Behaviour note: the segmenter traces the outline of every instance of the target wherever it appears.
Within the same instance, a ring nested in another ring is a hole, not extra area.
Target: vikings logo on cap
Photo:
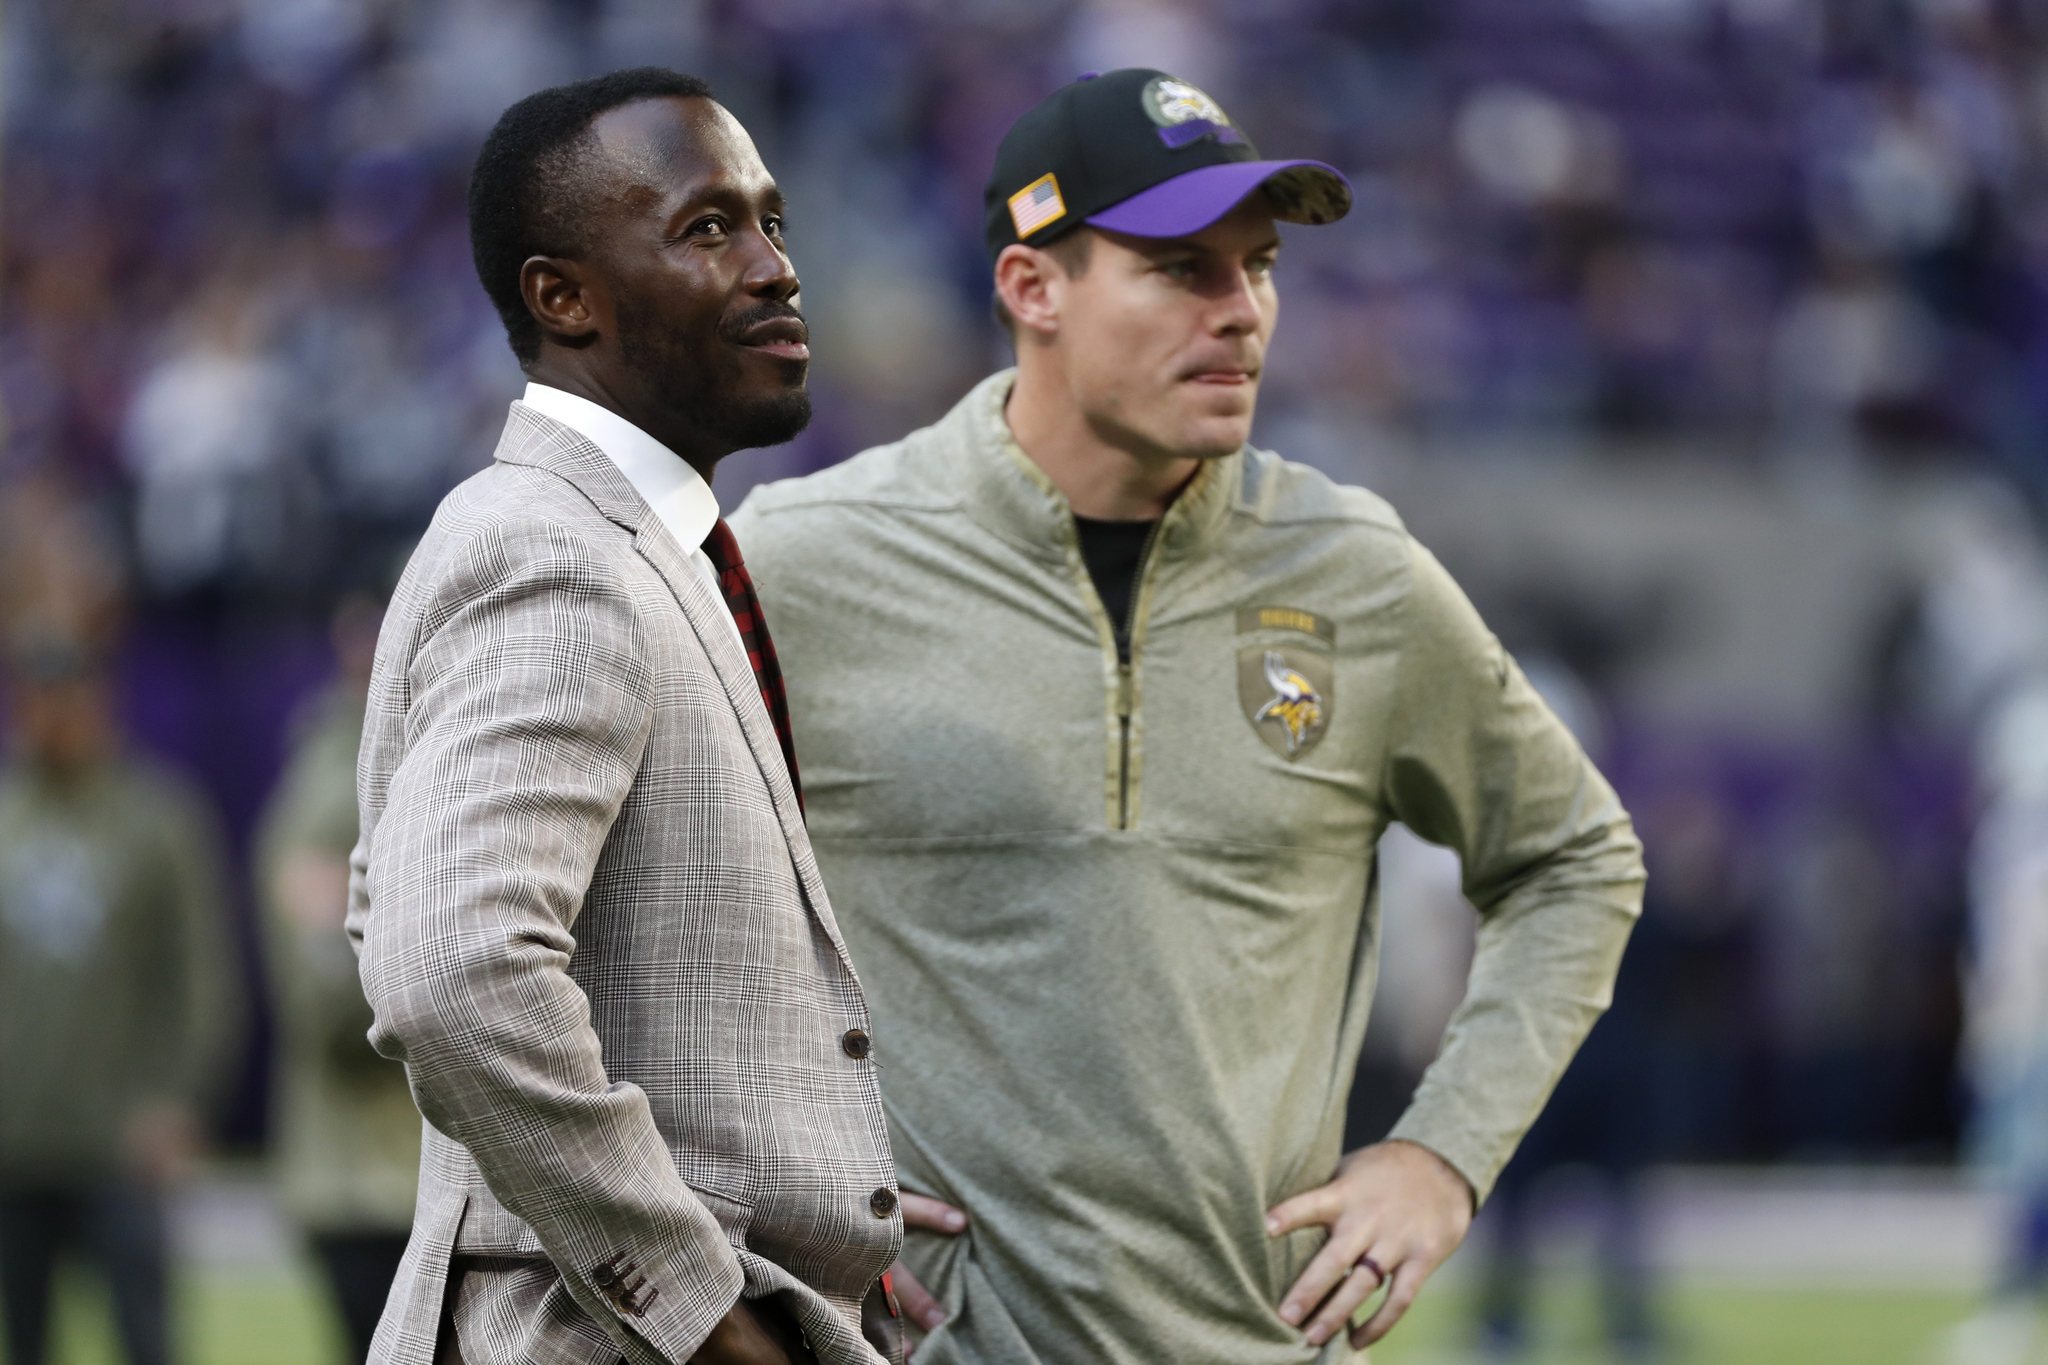
[[[1225,143],[1243,143],[1244,139],[1215,101],[1204,92],[1189,83],[1162,75],[1151,78],[1142,89],[1140,103],[1149,117],[1156,125],[1159,138],[1169,149],[1178,150],[1208,138]]]
[[[1327,649],[1334,641],[1334,624],[1314,613],[1286,607],[1262,607],[1240,611],[1239,690],[1242,707],[1255,732],[1272,750],[1291,762],[1304,757],[1325,735],[1331,715],[1331,692],[1335,673]]]
[[[1203,91],[1189,83],[1162,74],[1148,81],[1141,93],[1141,104],[1152,121],[1163,127],[1199,120],[1221,126],[1228,126],[1231,122],[1217,103]]]

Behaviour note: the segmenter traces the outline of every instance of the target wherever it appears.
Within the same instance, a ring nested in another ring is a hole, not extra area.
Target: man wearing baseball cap
[[[1162,71],[1123,70],[1069,84],[1021,118],[1002,143],[985,198],[997,306],[1019,358],[930,427],[817,475],[759,489],[734,519],[783,651],[818,857],[875,1001],[875,1042],[911,1235],[898,1288],[925,1335],[918,1364],[1345,1362],[1391,1327],[1447,1254],[1601,1009],[1641,898],[1640,848],[1616,797],[1435,561],[1380,499],[1245,444],[1277,311],[1275,222],[1327,224],[1349,209],[1348,183],[1319,162],[1264,160],[1211,97]],[[1392,1140],[1343,1155],[1341,1128],[1378,962],[1375,844],[1392,820],[1459,851],[1482,928],[1467,999]],[[1381,1306],[1348,1333],[1345,1324],[1383,1286]]]

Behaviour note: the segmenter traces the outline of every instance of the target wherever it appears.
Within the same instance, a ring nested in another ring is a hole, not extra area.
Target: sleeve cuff
[[[1472,1140],[1469,1130],[1438,1121],[1415,1105],[1410,1107],[1387,1138],[1410,1142],[1435,1154],[1461,1176],[1472,1189],[1474,1212],[1484,1203],[1505,1161],[1487,1150],[1486,1144]]]
[[[575,1267],[566,1277],[575,1287],[575,1296],[619,1344],[632,1365],[661,1365],[689,1359],[741,1296],[746,1281],[736,1252],[721,1238],[711,1258],[700,1247],[638,1261],[631,1253],[619,1253],[609,1260]]]

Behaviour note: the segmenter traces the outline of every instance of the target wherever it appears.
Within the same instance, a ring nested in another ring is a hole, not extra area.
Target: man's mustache
[[[782,300],[762,300],[737,313],[731,314],[720,320],[719,333],[723,339],[742,345],[776,342],[809,342],[808,328],[801,312],[795,305]]]

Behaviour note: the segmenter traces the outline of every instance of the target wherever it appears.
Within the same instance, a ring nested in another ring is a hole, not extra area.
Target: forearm
[[[364,917],[363,981],[377,1019],[372,1036],[380,1052],[407,1062],[416,1100],[428,1122],[467,1148],[494,1197],[531,1227],[584,1310],[626,1332],[644,1332],[681,1360],[730,1308],[744,1281],[737,1259],[716,1220],[682,1181],[641,1089],[608,1077],[587,999],[566,972],[575,941],[559,917],[576,913],[573,883],[534,875],[530,869],[475,868],[456,886],[433,889],[434,871],[401,855],[390,869],[373,864],[369,913]],[[428,847],[441,846],[476,815],[444,807],[439,819],[400,795],[384,818]],[[600,1283],[630,1261],[629,1282],[644,1275],[653,1289],[654,1322],[646,1322],[605,1292]],[[532,837],[498,845],[533,848]],[[490,860],[478,851],[464,861]],[[395,873],[388,888],[379,873]]]
[[[1416,546],[1408,644],[1386,785],[1389,810],[1423,838],[1452,847],[1462,857],[1464,893],[1481,914],[1478,946],[1464,1002],[1452,1020],[1442,1049],[1393,1135],[1428,1148],[1460,1171],[1481,1201],[1608,1002],[1623,949],[1640,908],[1644,878],[1640,844],[1615,793],[1433,558]]]
[[[1427,1146],[1465,1177],[1481,1202],[1541,1109],[1584,1038],[1611,1000],[1614,978],[1640,903],[1640,879],[1631,878],[1603,885],[1582,883],[1562,890],[1533,884],[1482,921],[1466,998],[1450,1023],[1444,1046],[1391,1136]]]

